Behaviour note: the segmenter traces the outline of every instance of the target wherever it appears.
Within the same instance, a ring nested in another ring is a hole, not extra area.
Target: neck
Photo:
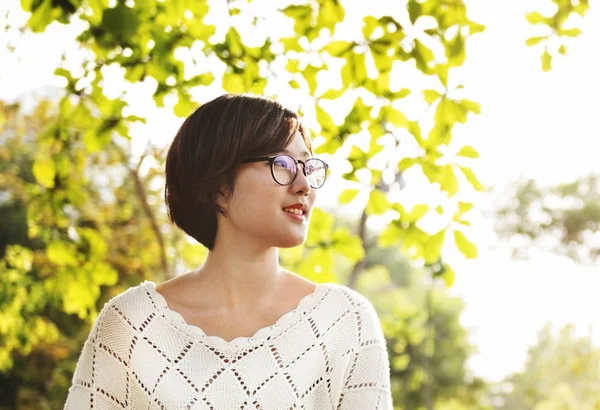
[[[209,253],[205,262],[194,275],[197,284],[207,291],[202,294],[209,295],[206,301],[209,305],[233,309],[255,306],[270,301],[283,284],[284,272],[279,264],[278,248],[274,247],[262,247],[255,241],[233,240],[216,239],[214,248]]]

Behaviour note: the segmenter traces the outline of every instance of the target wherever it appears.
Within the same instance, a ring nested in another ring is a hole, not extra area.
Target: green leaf
[[[479,157],[479,153],[472,146],[468,145],[466,145],[461,148],[457,154],[459,156],[461,156],[471,158],[477,158]]]
[[[434,263],[440,259],[442,249],[444,242],[446,230],[444,229],[432,236],[428,239],[424,248],[424,255],[425,263]]]
[[[484,188],[477,178],[474,173],[470,168],[461,166],[460,168],[469,182],[470,182],[474,189],[478,191],[482,191]]]
[[[225,40],[226,45],[227,43],[229,54],[232,56],[241,57],[243,54],[243,45],[240,34],[234,27],[230,27],[226,35]]]
[[[394,92],[391,93],[391,97],[394,99],[400,99],[404,98],[409,95],[410,95],[411,91],[411,90],[407,88],[403,88],[398,91]]]
[[[423,91],[423,94],[426,102],[431,105],[432,104],[438,99],[442,96],[441,95],[440,93],[434,90],[429,89]]]
[[[395,126],[398,127],[405,127],[409,125],[409,121],[405,115],[400,111],[390,106],[384,108],[384,118]]]
[[[450,66],[447,64],[438,64],[435,68],[434,70],[433,70],[440,80],[440,81],[446,88],[448,85],[448,80],[449,70]]]
[[[322,70],[321,69],[313,66],[312,65],[308,65],[304,70],[302,73],[303,76],[307,82],[308,83],[311,94],[314,94],[315,91],[317,86],[317,73]]]
[[[465,48],[465,42],[463,37],[459,32],[450,42],[448,46],[447,51],[450,64],[455,67],[460,66],[464,63],[466,57]]]
[[[418,161],[414,158],[404,158],[399,162],[398,169],[402,171],[403,171],[409,168],[414,165]]]
[[[223,77],[223,82],[222,80],[223,87],[227,92],[232,93],[238,93],[247,92],[243,76],[238,74],[230,73],[225,73]]]
[[[543,71],[546,72],[550,71],[552,68],[552,57],[547,50],[541,55],[542,67]]]
[[[558,34],[562,36],[575,37],[576,37],[583,33],[582,32],[580,29],[576,28],[573,28],[569,29],[560,29],[558,30]]]
[[[343,55],[352,49],[354,45],[346,41],[333,41],[329,43],[322,49],[327,52],[331,55],[335,57],[339,57]]]
[[[320,98],[329,99],[336,99],[340,97],[345,93],[346,89],[344,88],[340,88],[339,90],[331,89],[330,89],[323,94]]]
[[[335,25],[342,21],[345,16],[345,11],[343,7],[338,0],[324,0],[320,2],[320,6],[317,18],[317,27],[324,27],[329,29],[333,33]]]
[[[89,18],[90,23],[97,26],[101,23],[104,9],[108,7],[108,0],[88,0],[88,3],[92,12],[91,16]]]
[[[444,270],[442,274],[442,277],[447,287],[449,288],[454,284],[455,280],[455,273],[453,269],[449,266],[445,264],[444,269]]]
[[[567,49],[565,45],[563,44],[562,43],[558,50],[558,52],[562,55],[566,55],[567,53]]]
[[[38,154],[33,164],[33,174],[37,182],[41,185],[47,188],[53,188],[55,183],[55,179],[56,173],[55,165],[52,159],[42,154]]]
[[[487,26],[474,22],[470,21],[468,22],[469,30],[469,34],[472,35],[480,33],[484,31],[486,27]]]
[[[197,108],[197,104],[192,101],[190,96],[188,92],[180,91],[178,97],[178,101],[176,105],[175,103],[174,109],[174,113],[179,117],[187,117],[191,112]]]
[[[333,230],[334,221],[332,216],[324,211],[317,207],[313,209],[310,222],[310,228],[308,232],[308,236],[306,242],[307,245],[316,247],[323,243],[328,243]]]
[[[533,46],[538,44],[542,41],[548,38],[544,36],[545,37],[532,37],[526,40],[526,45],[529,46]]]
[[[381,233],[378,238],[378,245],[382,247],[389,247],[398,245],[400,241],[403,236],[403,231],[399,227],[394,224],[389,224]]]
[[[349,86],[354,82],[361,84],[367,79],[367,75],[365,61],[365,54],[358,54],[352,53],[346,57],[346,63],[342,69],[342,80],[345,87]]]
[[[390,210],[391,206],[389,202],[385,193],[377,189],[373,189],[370,194],[369,200],[367,204],[366,211],[368,215],[380,215]]]
[[[369,39],[371,35],[379,24],[379,22],[375,17],[371,16],[366,16],[363,20],[363,25],[362,32],[365,39]]]
[[[404,218],[403,219],[401,214],[401,219],[406,221],[409,222],[415,222],[422,218],[429,210],[431,208],[426,204],[418,204],[413,207],[413,209],[409,212],[411,213],[406,214]]]
[[[347,228],[337,228],[334,232],[331,239],[333,250],[342,255],[352,262],[355,263],[365,258],[365,252],[360,239],[357,235],[353,235]]]
[[[476,114],[480,114],[481,112],[481,106],[479,103],[466,99],[462,99],[464,100],[460,100],[459,104],[461,105],[469,111],[474,113]]]
[[[378,71],[381,73],[389,72],[392,68],[394,60],[394,58],[389,56],[385,53],[378,53],[374,52],[373,48],[371,46],[371,55]]]
[[[409,0],[408,5],[408,10],[410,19],[413,24],[415,24],[416,20],[423,14],[422,11],[422,7],[420,3],[418,1],[414,0]]]
[[[478,254],[476,246],[473,243],[469,241],[463,233],[455,230],[454,235],[455,242],[459,250],[467,259],[471,259],[476,258]]]
[[[545,17],[538,12],[534,11],[526,14],[526,19],[532,24],[547,24],[549,23],[548,18]]]
[[[280,40],[286,51],[293,51],[300,52],[304,51],[304,50],[300,45],[297,37],[285,37]]]
[[[353,201],[357,195],[360,191],[359,189],[345,189],[345,190],[341,192],[338,198],[338,201],[342,204],[347,204]]]
[[[50,243],[47,248],[46,251],[49,261],[59,266],[78,266],[77,252],[76,248],[74,244],[62,241],[56,241]]]
[[[472,209],[473,207],[473,203],[467,203],[459,201],[458,204],[459,210],[461,214],[465,213]]]
[[[113,8],[104,9],[102,21],[100,28],[106,32],[118,42],[127,41],[136,34],[140,24],[138,17],[134,10],[128,7],[123,3],[120,2]]]
[[[453,165],[448,164],[441,167],[441,173],[440,186],[442,190],[447,191],[450,197],[454,196],[458,191],[458,181],[455,174]]]
[[[303,35],[307,33],[310,29],[312,24],[312,7],[307,5],[291,5],[282,10],[285,15],[294,19],[294,31],[298,34]]]
[[[337,126],[333,121],[330,115],[320,106],[316,104],[315,110],[316,108],[316,117],[318,122],[322,128],[324,130],[329,133],[333,133],[337,130]]]
[[[55,13],[53,13],[53,5],[52,0],[43,0],[33,11],[32,9],[32,14],[27,23],[33,32],[42,32],[53,20]]]

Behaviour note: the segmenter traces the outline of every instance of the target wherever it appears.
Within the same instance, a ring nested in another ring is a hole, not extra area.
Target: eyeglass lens
[[[273,162],[273,176],[279,184],[286,185],[291,184],[296,176],[298,165],[295,159],[286,155],[280,155],[275,158]],[[313,188],[317,188],[323,185],[326,175],[326,166],[320,159],[312,158],[305,161],[304,165],[304,169],[309,183]]]

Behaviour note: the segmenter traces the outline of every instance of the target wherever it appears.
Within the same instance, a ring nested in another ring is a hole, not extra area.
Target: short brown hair
[[[225,94],[199,107],[182,124],[170,146],[166,160],[166,184],[164,194],[168,214],[171,221],[189,235],[212,251],[217,231],[217,211],[224,215],[224,211],[217,201],[220,191],[224,187],[229,195],[233,194],[237,171],[244,160],[273,154],[282,151],[292,141],[297,130],[301,133],[308,149],[312,152],[311,142],[308,133],[296,113],[269,99],[247,94],[237,95]]]

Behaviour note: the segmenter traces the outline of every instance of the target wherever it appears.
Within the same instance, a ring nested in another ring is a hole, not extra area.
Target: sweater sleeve
[[[390,366],[388,353],[384,336],[377,313],[371,303],[365,300],[356,313],[358,324],[358,344],[348,355],[342,388],[337,409],[342,410],[361,410],[365,409],[380,410],[393,410],[390,386]]]
[[[129,367],[128,352],[131,348],[131,343],[136,340],[135,329],[127,319],[109,301],[102,309],[93,326],[84,344],[78,360],[72,381],[63,410],[77,410],[92,409],[119,410],[128,409],[129,383]]]

